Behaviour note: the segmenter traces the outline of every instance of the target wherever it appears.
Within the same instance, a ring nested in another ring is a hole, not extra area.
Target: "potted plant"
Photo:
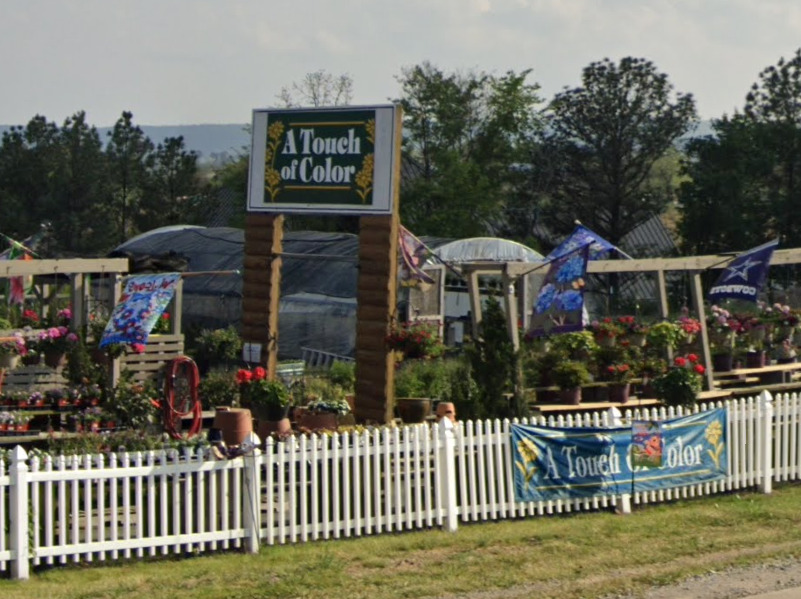
[[[587,367],[583,362],[574,360],[564,360],[556,365],[553,369],[552,374],[553,381],[561,390],[560,394],[563,401],[574,404],[580,403],[581,399],[581,386],[588,383],[591,379],[589,371]]]
[[[593,321],[590,325],[590,330],[594,336],[597,343],[602,346],[608,347],[616,344],[619,337],[624,334],[624,328],[617,320],[610,317],[606,317],[599,320]]]
[[[350,407],[344,396],[344,392],[340,386],[328,383],[319,387],[321,394],[307,403],[298,420],[298,426],[302,430],[311,432],[325,430],[336,430],[341,418],[348,416],[351,412]]]
[[[53,368],[58,368],[64,365],[67,353],[73,345],[79,341],[78,336],[63,325],[62,326],[52,327],[40,332],[37,339],[39,346],[43,352],[45,364]]]
[[[646,335],[646,339],[647,345],[660,349],[665,349],[670,348],[674,349],[678,346],[682,339],[682,330],[678,324],[670,321],[665,320],[651,325]]]
[[[281,381],[268,379],[266,371],[263,367],[259,366],[252,369],[238,369],[236,379],[240,389],[240,402],[242,406],[250,409],[260,420],[275,421],[282,420],[287,417],[291,403],[291,396],[285,384]]]
[[[679,406],[690,407],[696,402],[697,396],[702,387],[702,377],[705,372],[704,366],[700,364],[697,355],[690,354],[685,357],[681,356],[675,358],[673,366],[664,374],[656,378],[653,385],[658,399],[670,406]]]
[[[710,311],[706,321],[711,353],[712,353],[713,367],[714,371],[727,371],[733,368],[733,354],[736,334],[740,327],[739,320],[728,311],[716,305],[710,306]]]
[[[610,382],[609,389],[609,400],[620,403],[624,403],[628,401],[630,393],[630,382],[633,377],[633,371],[631,365],[624,362],[607,365],[603,371],[604,379]]]
[[[441,356],[445,352],[445,347],[439,336],[439,324],[425,321],[411,321],[393,325],[389,333],[385,338],[385,343],[390,350],[397,352],[402,359],[429,359]]]
[[[796,349],[790,338],[785,338],[781,343],[776,346],[774,350],[774,357],[779,364],[786,363],[792,363],[796,361],[797,355]]]
[[[215,366],[222,366],[227,367],[238,362],[241,357],[242,341],[237,330],[233,325],[226,328],[214,329],[202,329],[195,340],[195,348],[193,355],[202,375]]]
[[[548,352],[553,352],[566,355],[570,358],[576,360],[583,360],[588,359],[597,351],[599,346],[594,335],[591,331],[586,330],[556,334],[551,337],[551,346]]]
[[[26,343],[24,338],[20,332],[15,332],[12,336],[3,341],[0,341],[0,368],[9,369],[15,368],[19,362],[20,356],[26,354]]]

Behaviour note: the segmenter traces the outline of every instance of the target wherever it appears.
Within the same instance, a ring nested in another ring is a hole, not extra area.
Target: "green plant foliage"
[[[665,373],[654,380],[653,385],[658,399],[671,406],[682,406],[689,407],[695,404],[698,394],[702,388],[702,376],[704,372],[704,367],[697,363],[697,358],[692,355],[687,358],[677,357],[674,361],[674,365]]]
[[[158,410],[153,404],[152,400],[160,397],[160,393],[151,385],[133,381],[131,371],[123,371],[117,386],[110,391],[106,407],[115,415],[118,425],[139,430],[144,429],[158,420]]]
[[[471,373],[480,391],[482,403],[486,412],[486,416],[492,418],[509,418],[525,416],[527,411],[527,404],[515,393],[510,401],[505,395],[520,388],[517,381],[519,375],[518,356],[507,331],[506,318],[497,299],[492,297],[487,301],[484,311],[480,333],[473,346],[467,349],[472,368]]]
[[[553,379],[556,385],[563,389],[572,389],[588,383],[591,379],[589,371],[587,367],[583,362],[572,360],[564,360],[554,366],[552,373]]]
[[[239,361],[242,349],[242,342],[238,330],[233,326],[219,329],[201,329],[194,341],[193,357],[199,365],[202,364],[207,367],[228,366]]]
[[[356,376],[355,375],[355,362],[334,361],[328,372],[328,376],[332,383],[338,385],[347,393],[352,393],[355,387]]]
[[[198,395],[204,408],[220,406],[231,406],[238,399],[239,393],[239,386],[235,379],[230,372],[213,370],[202,377],[198,387]]]

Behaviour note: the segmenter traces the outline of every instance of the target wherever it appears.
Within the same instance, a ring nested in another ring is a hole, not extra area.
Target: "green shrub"
[[[355,387],[355,362],[334,361],[328,372],[328,377],[331,382],[341,387],[347,393],[352,393]]]
[[[231,373],[226,371],[212,370],[205,375],[199,383],[198,392],[199,398],[204,408],[212,408],[218,406],[231,406],[237,400],[239,393],[239,386]]]
[[[237,330],[234,326],[220,329],[201,329],[194,341],[193,357],[203,371],[216,366],[228,366],[239,363],[242,349],[242,341]]]

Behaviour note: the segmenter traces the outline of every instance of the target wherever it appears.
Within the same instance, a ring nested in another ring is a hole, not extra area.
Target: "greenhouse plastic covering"
[[[299,358],[304,347],[350,356],[355,352],[356,296],[358,269],[358,236],[352,234],[305,231],[285,231],[283,239],[279,328],[279,353],[281,358]],[[220,327],[240,323],[241,313],[244,230],[230,227],[211,228],[192,226],[173,226],[153,230],[131,239],[117,247],[110,255],[130,257],[133,265],[148,264],[148,259],[170,255],[186,260],[185,272],[218,272],[227,274],[208,274],[185,277],[183,284],[183,317],[185,326]],[[519,243],[495,238],[478,238],[459,240],[421,238],[438,257],[454,264],[472,261],[542,261],[542,255]]]

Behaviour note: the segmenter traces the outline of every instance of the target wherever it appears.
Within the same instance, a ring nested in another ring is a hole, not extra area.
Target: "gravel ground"
[[[801,560],[793,558],[773,560],[754,566],[732,567],[689,578],[681,582],[664,586],[653,587],[639,594],[616,594],[601,596],[587,595],[585,599],[734,599],[750,597],[754,595],[791,588],[798,588],[798,598],[801,599]],[[537,584],[490,591],[479,591],[457,595],[452,595],[447,599],[519,599],[535,597],[559,597],[558,588],[545,584]]]

